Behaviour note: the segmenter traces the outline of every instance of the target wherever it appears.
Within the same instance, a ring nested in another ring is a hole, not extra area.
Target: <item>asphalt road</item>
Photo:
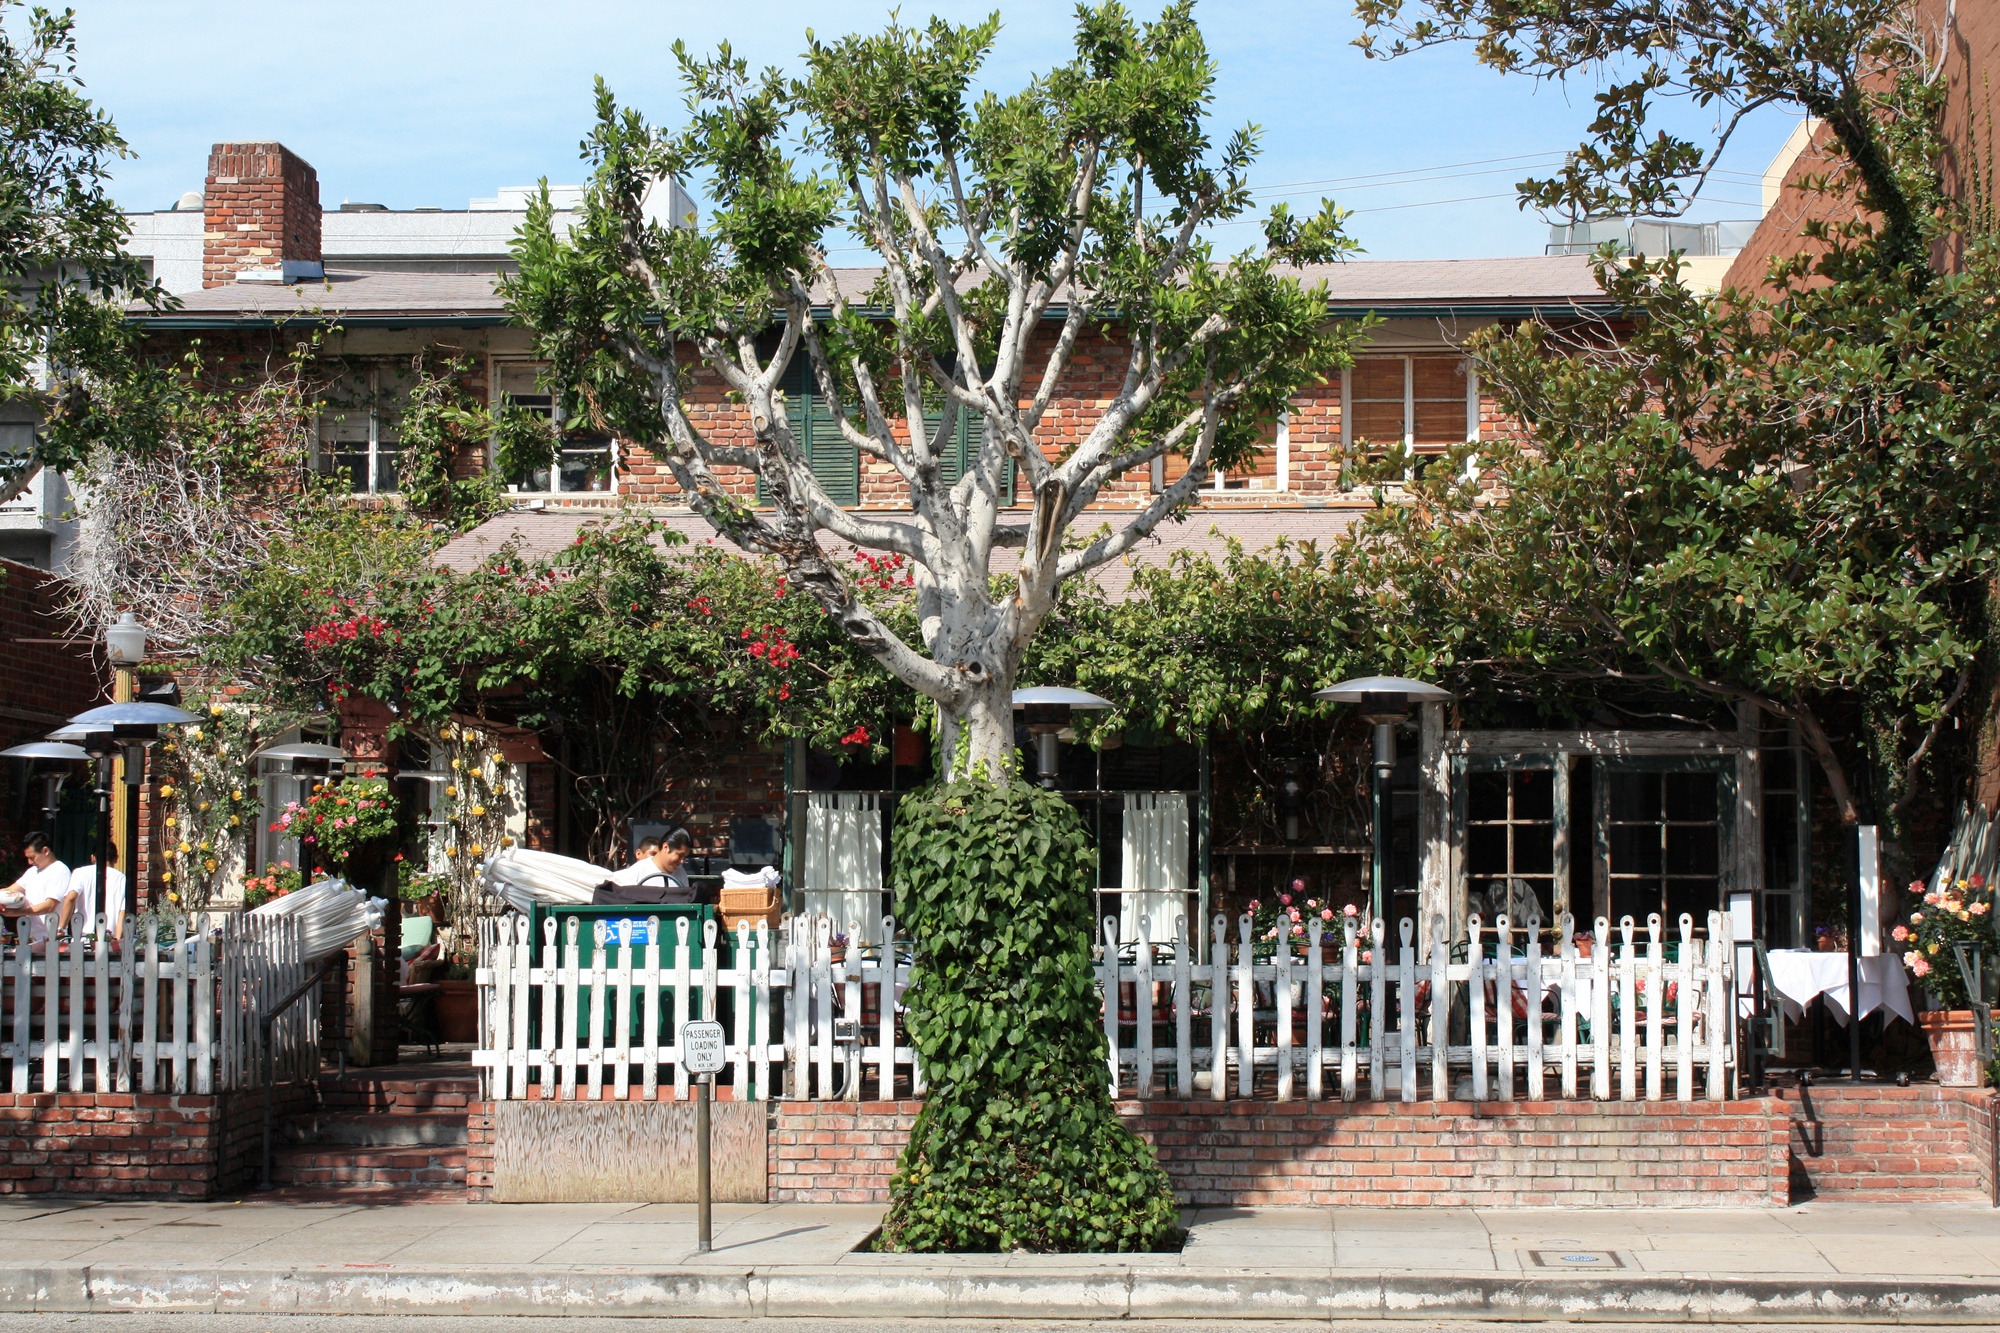
[[[503,1333],[573,1333],[581,1319],[532,1315],[99,1315],[0,1315],[0,1333],[55,1333],[60,1329],[85,1333],[484,1333],[494,1328]],[[1060,1321],[1052,1323],[974,1319],[785,1319],[627,1319],[600,1316],[605,1333],[773,1333],[778,1327],[811,1329],[816,1333],[1001,1333],[1181,1333],[1224,1326],[1250,1333],[1289,1333],[1298,1329],[1327,1329],[1327,1321],[1272,1321],[1258,1318],[1222,1326],[1207,1320],[1133,1324],[1128,1321]],[[1377,1323],[1335,1323],[1333,1333],[1659,1333],[1659,1323],[1431,1323],[1411,1318]],[[1774,1329],[1805,1329],[1813,1325],[1775,1325],[1771,1323],[1707,1323],[1709,1333],[1769,1333]],[[1837,1325],[1845,1333],[1905,1333],[1917,1327],[1951,1327],[1950,1325],[1893,1325]]]

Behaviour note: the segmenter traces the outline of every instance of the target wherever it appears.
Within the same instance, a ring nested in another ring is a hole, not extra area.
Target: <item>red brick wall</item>
[[[1183,1202],[1212,1205],[1760,1206],[1787,1203],[1786,1121],[1771,1100],[1753,1099],[1732,1103],[1559,1103],[1471,1104],[1126,1102],[1119,1111],[1156,1149]],[[771,1150],[770,1199],[775,1202],[881,1202],[919,1103],[777,1103]]]
[[[85,1093],[0,1094],[0,1194],[60,1193],[202,1199],[254,1185],[262,1158],[262,1092],[203,1095]],[[309,1101],[312,1091],[304,1084],[274,1088],[274,1121],[279,1122]]]
[[[232,142],[212,146],[204,192],[204,288],[232,283],[241,270],[278,269],[284,260],[319,262],[322,256],[319,190],[315,169],[277,142]]]
[[[1883,1085],[1852,1087],[1823,1086],[1810,1088],[1810,1102],[1819,1124],[1807,1120],[1805,1099],[1793,1088],[1778,1090],[1778,1100],[1788,1118],[1794,1177],[1816,1197],[1888,1202],[1993,1201],[1994,1091],[1922,1085],[1903,1088]]]

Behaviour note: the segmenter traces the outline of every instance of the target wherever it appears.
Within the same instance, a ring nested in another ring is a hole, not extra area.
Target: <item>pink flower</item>
[[[1307,887],[1306,883],[1301,877],[1293,881],[1291,887],[1293,893],[1303,893]]]
[[[1906,941],[1909,937],[1910,933],[1906,927],[1902,925],[1897,925],[1892,932],[1892,938],[1898,942]]]
[[[1334,914],[1330,908],[1321,909],[1320,916],[1321,920],[1326,921],[1332,921]]]
[[[1931,970],[1931,965],[1928,960],[1920,956],[1916,956],[1915,961],[1910,964],[1912,972],[1920,978],[1928,975]]]
[[[1291,894],[1281,894],[1279,900],[1282,905],[1289,907],[1293,900]]]
[[[1926,904],[1935,905],[1940,902],[1940,894],[1933,892],[1929,892],[1924,895],[1923,900]]]
[[[1910,917],[1911,924],[1919,924],[1923,921],[1924,917],[1923,913],[1919,912],[1913,912]]]
[[[1343,907],[1343,915],[1350,917],[1354,917],[1358,915],[1358,909],[1356,905],[1350,903]]]
[[[1288,910],[1288,915],[1293,922],[1297,922],[1302,919],[1300,910],[1295,907]]]
[[[1926,891],[1927,886],[1923,880],[1916,880],[1911,882],[1908,891],[1915,895],[1921,895]]]

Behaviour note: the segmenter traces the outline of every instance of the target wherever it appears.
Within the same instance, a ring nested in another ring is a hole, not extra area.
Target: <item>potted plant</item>
[[[473,961],[467,958],[454,956],[445,971],[435,979],[440,988],[435,998],[435,1014],[439,1037],[444,1042],[473,1042],[477,1040],[478,1002]]]
[[[1975,875],[1931,889],[1924,881],[1913,881],[1908,891],[1920,900],[1903,923],[1893,928],[1892,939],[1904,949],[1903,962],[1917,983],[1936,1002],[1933,1008],[1917,1016],[1930,1044],[1940,1085],[1955,1087],[1978,1087],[1982,1081],[1974,1010],[1953,946],[1980,947],[1990,933],[1995,893],[1982,876]]]
[[[440,919],[449,891],[449,876],[416,870],[408,860],[399,857],[397,862],[398,874],[398,896],[404,916],[431,916],[434,920]]]
[[[318,786],[304,802],[289,802],[272,829],[292,835],[311,847],[319,863],[363,887],[376,887],[371,881],[383,868],[388,851],[398,836],[397,801],[387,779],[366,776]]]
[[[276,898],[284,897],[303,886],[303,874],[287,860],[274,867],[268,867],[262,875],[248,877],[245,881],[244,894],[244,906],[246,910],[253,910]]]

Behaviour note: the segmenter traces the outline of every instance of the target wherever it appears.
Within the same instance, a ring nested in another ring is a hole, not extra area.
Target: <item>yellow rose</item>
[[[445,788],[445,795],[448,797],[456,797],[458,794],[458,789],[456,785],[447,785]]]
[[[502,766],[507,762],[503,754],[495,751],[491,756],[492,763],[497,766]]]
[[[241,822],[240,816],[233,814],[229,817],[229,826],[234,827],[240,826]]]
[[[234,801],[239,801],[243,799],[243,792],[239,789],[232,789],[230,795],[230,799]]]
[[[178,844],[177,852],[181,855],[186,855],[192,850],[190,844],[184,841]]]
[[[204,862],[205,868],[208,872],[212,873],[216,871],[217,867],[217,862],[211,858]]]
[[[198,726],[189,728],[185,734],[191,739],[199,740],[202,736],[202,729]]]
[[[170,815],[165,818],[164,823],[166,828],[171,829],[177,827],[177,821],[176,817]]]
[[[161,879],[163,883],[171,883],[174,877],[172,871],[163,871],[161,875]]]
[[[166,896],[170,903],[178,904],[180,900],[178,893],[169,892]]]
[[[475,805],[472,809],[473,816],[477,818],[483,818],[486,813],[486,808],[482,805]]]
[[[201,850],[205,853],[212,851],[212,845],[210,841],[204,840],[200,845]]]
[[[207,812],[211,807],[211,803],[204,801],[199,804],[198,809],[201,812]]]
[[[209,711],[211,716],[221,716],[224,710],[222,703],[217,702],[211,704]]]
[[[175,788],[170,784],[163,784],[160,788],[159,793],[162,798],[172,798],[175,793]]]
[[[464,761],[460,758],[454,757],[451,761],[451,767],[455,770],[459,770],[464,768]]]
[[[514,839],[510,836],[506,836],[501,839],[501,846],[504,848],[511,848],[514,844]]]
[[[477,857],[483,853],[483,845],[475,843],[470,849],[470,855]]]

